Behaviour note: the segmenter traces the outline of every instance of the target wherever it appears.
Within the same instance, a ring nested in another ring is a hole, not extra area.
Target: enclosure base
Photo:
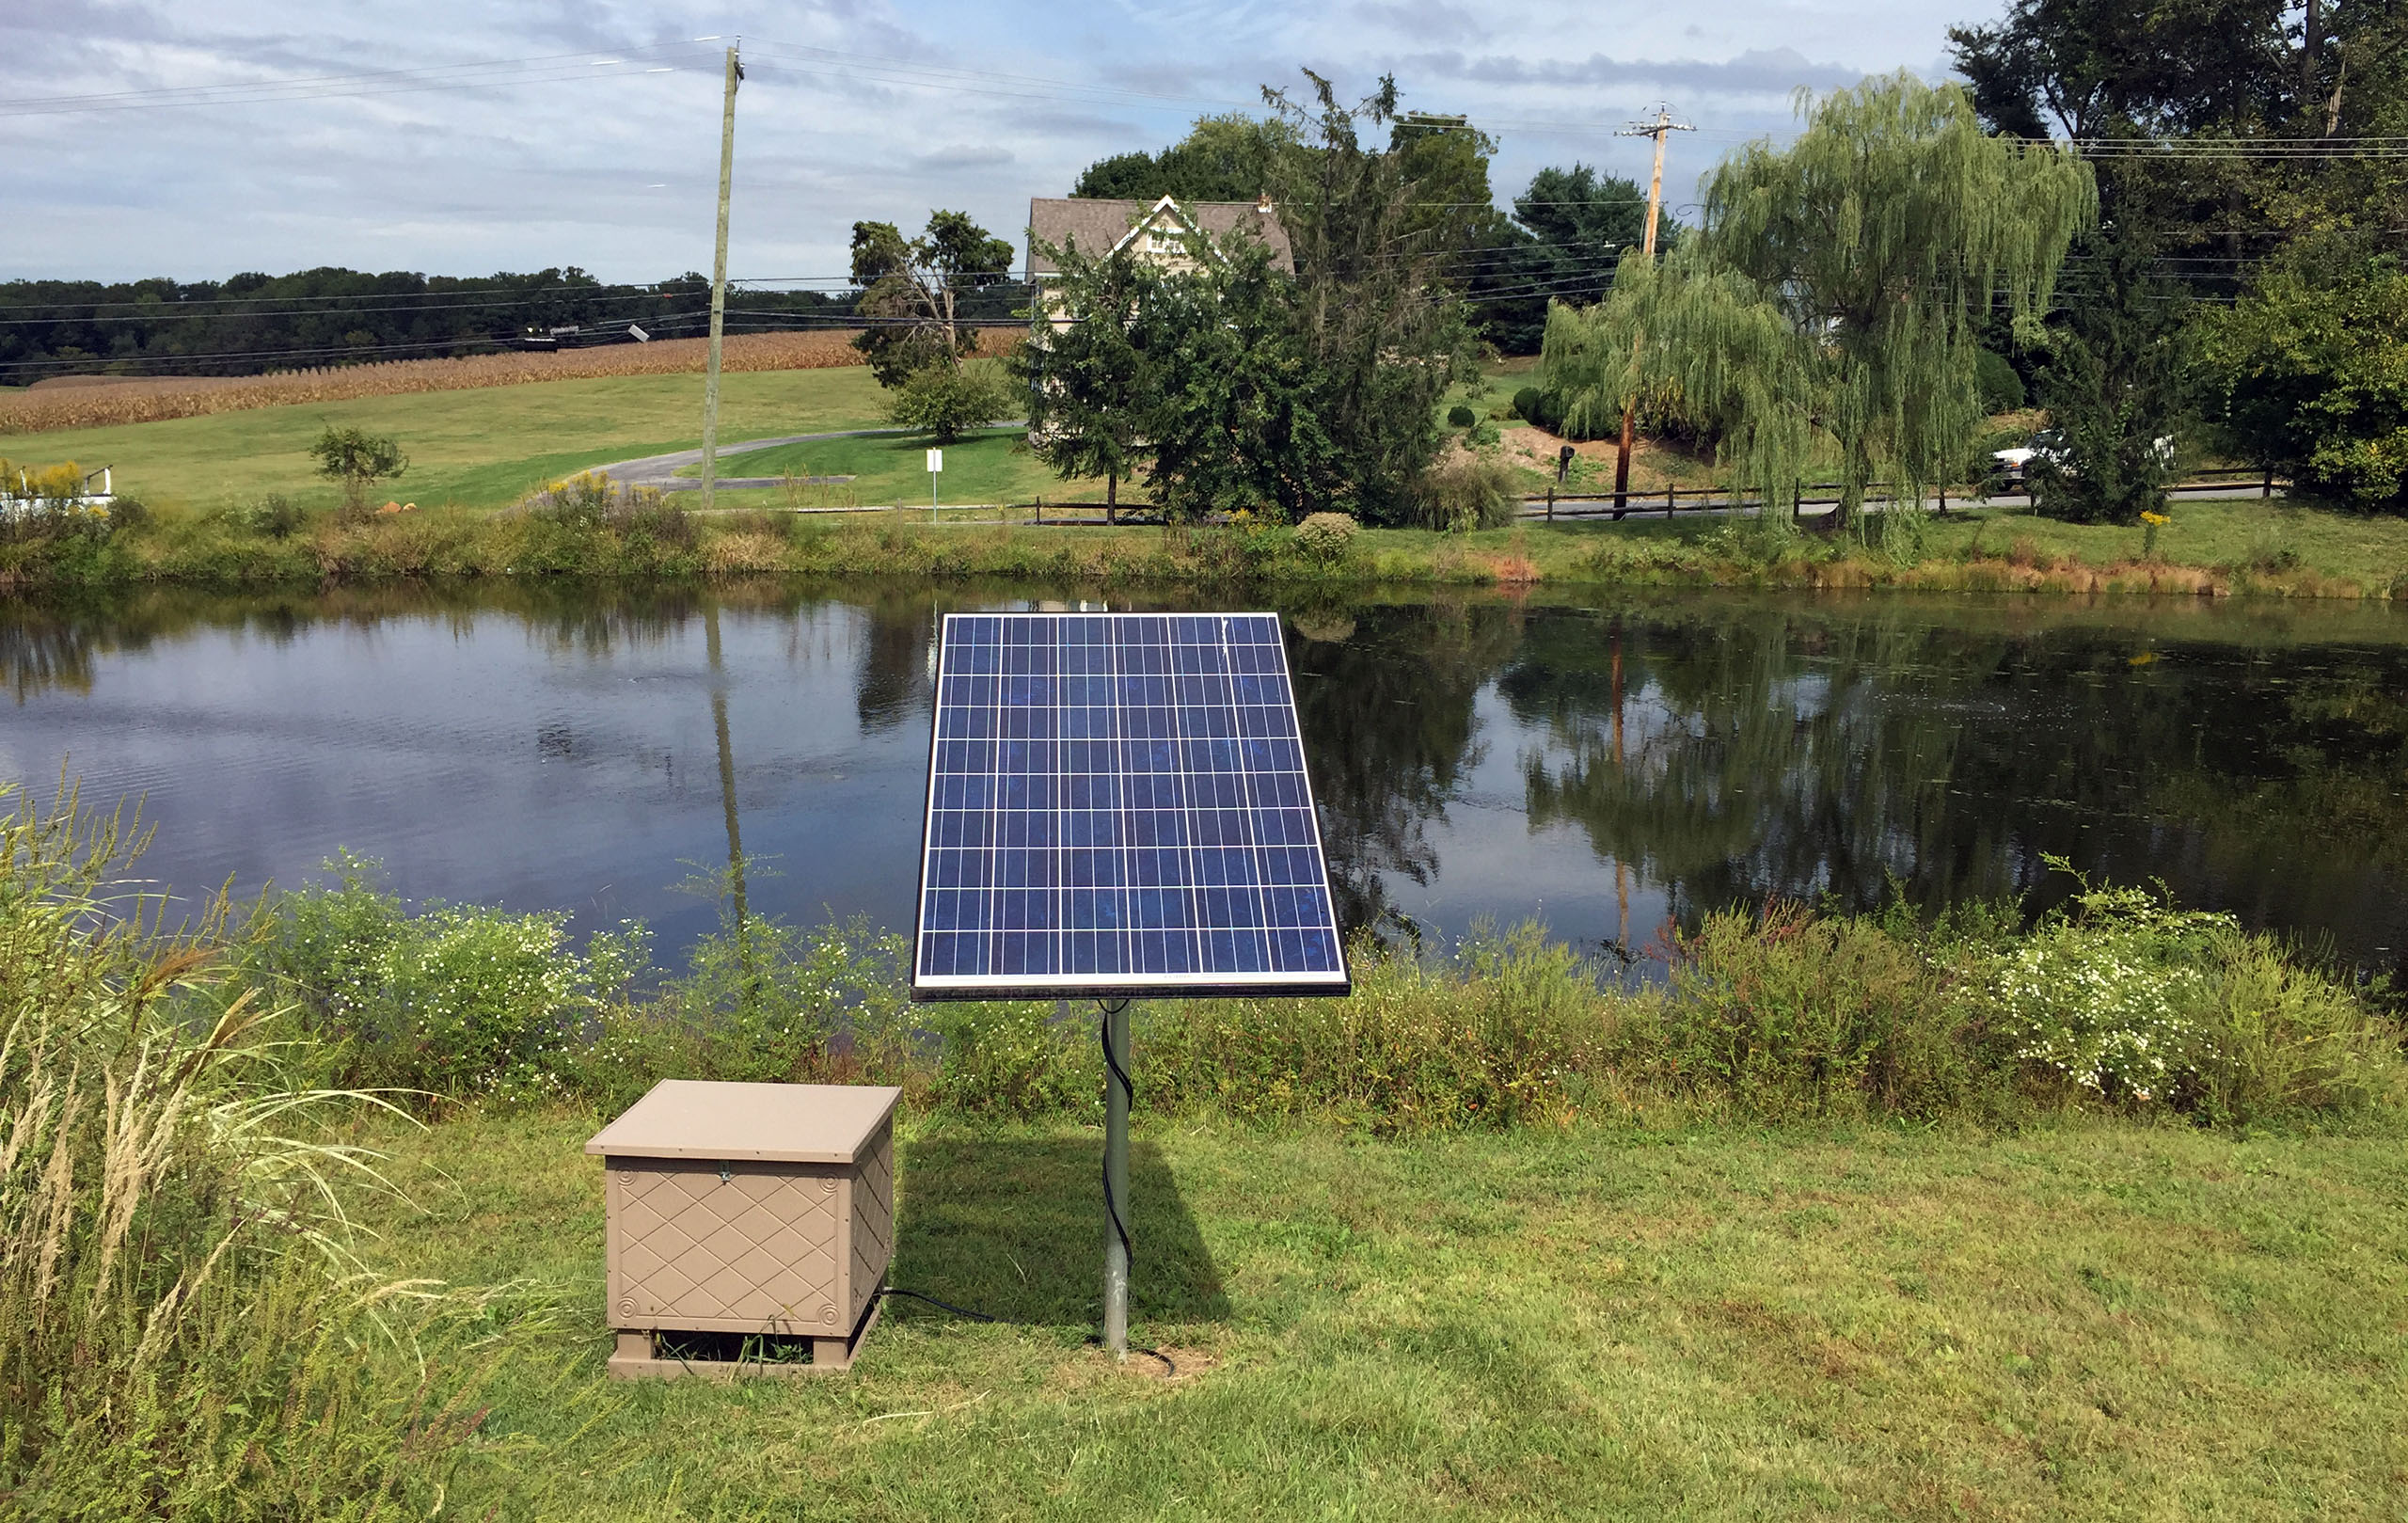
[[[608,1375],[614,1379],[672,1379],[688,1376],[722,1380],[756,1376],[796,1376],[848,1371],[862,1344],[879,1319],[883,1297],[874,1299],[860,1323],[848,1337],[812,1338],[812,1359],[806,1363],[666,1358],[657,1356],[655,1330],[617,1330],[616,1349],[608,1361]]]

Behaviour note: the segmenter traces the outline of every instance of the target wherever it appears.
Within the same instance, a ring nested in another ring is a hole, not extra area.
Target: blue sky
[[[720,105],[720,45],[691,39],[743,36],[749,79],[739,98],[731,274],[747,278],[840,277],[850,222],[871,216],[916,228],[932,206],[960,207],[1017,241],[1030,195],[1060,195],[1095,157],[1174,141],[1199,111],[1259,108],[1260,85],[1298,85],[1306,64],[1358,95],[1392,71],[1411,108],[1468,113],[1502,139],[1494,180],[1506,198],[1542,166],[1583,160],[1643,177],[1645,146],[1610,131],[1662,100],[1701,130],[1674,138],[1668,198],[1684,202],[1713,158],[1746,137],[1790,130],[1790,92],[1900,68],[1943,74],[1946,26],[1994,12],[1998,0],[1703,0],[1673,6],[1546,0],[1469,6],[1444,0],[1339,0],[1335,3],[832,3],[668,6],[605,0],[325,0],[308,6],[231,0],[17,0],[0,10],[1,277],[186,278],[333,264],[465,275],[576,263],[610,279],[650,279],[708,265]],[[98,110],[52,110],[62,97],[106,97]],[[217,88],[208,105],[157,91]]]

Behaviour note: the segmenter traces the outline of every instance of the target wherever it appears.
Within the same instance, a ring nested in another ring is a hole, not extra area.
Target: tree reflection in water
[[[2128,627],[1953,621],[1929,604],[1863,603],[1838,611],[1723,605],[1708,612],[1656,612],[1637,618],[1534,613],[1497,686],[1513,714],[1530,728],[1524,764],[1529,826],[1579,829],[1601,857],[1636,864],[1689,907],[1821,895],[1859,908],[1878,903],[1893,881],[1925,905],[2038,891],[2036,908],[2065,894],[2039,859],[2060,852],[2091,873],[2128,882],[2162,878],[2186,901],[2229,908],[2258,923],[2328,933],[2370,961],[2399,959],[2408,833],[2408,653],[2393,643],[2262,647],[2194,640],[2152,640]],[[1624,674],[1618,758],[1613,670],[1618,622]]]
[[[1519,616],[1504,605],[1435,602],[1418,606],[1365,608],[1344,622],[1309,615],[1288,619],[1290,661],[1340,924],[1413,934],[1391,893],[1395,877],[1427,887],[1440,865],[1428,834],[1431,822],[1441,819],[1460,777],[1479,757],[1473,701],[1520,641]],[[1339,632],[1333,622],[1346,630],[1337,642],[1312,636]]]
[[[2039,861],[2049,851],[2120,882],[2162,878],[2186,901],[2324,936],[2353,960],[2398,965],[2408,944],[2408,618],[2385,609],[2188,600],[1817,598],[1697,593],[1621,598],[1595,610],[1525,605],[1491,595],[1400,595],[1288,606],[1290,654],[1340,912],[1346,924],[1410,937],[1418,915],[1442,913],[1455,931],[1485,903],[1621,892],[1695,910],[1783,895],[1876,904],[1893,879],[1920,902],[2062,891]],[[161,870],[184,882],[215,881],[225,864],[172,856],[185,832],[202,855],[272,833],[278,871],[368,839],[406,842],[425,862],[413,894],[458,895],[511,863],[527,903],[579,904],[610,881],[666,881],[679,858],[737,851],[729,803],[743,793],[742,827],[812,870],[774,890],[774,912],[805,916],[860,905],[909,915],[935,622],[944,611],[1093,597],[1093,589],[920,581],[839,585],[754,579],[665,586],[522,580],[235,595],[157,590],[76,603],[0,599],[0,674],[19,712],[0,754],[27,781],[69,764],[161,805]],[[1261,592],[1104,593],[1113,607],[1277,607]],[[686,793],[674,756],[706,767],[728,713],[718,788]],[[246,650],[304,646],[307,661],[249,670]],[[388,640],[399,620],[448,627],[449,641]],[[434,808],[426,779],[456,775],[470,792]],[[260,687],[273,669],[307,690]]]

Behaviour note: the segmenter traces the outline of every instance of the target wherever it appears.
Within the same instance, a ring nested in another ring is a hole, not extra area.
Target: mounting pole
[[[1128,1295],[1131,1255],[1127,1228],[1128,1196],[1129,1116],[1133,1090],[1129,1076],[1130,1023],[1127,999],[1101,1002],[1103,1013],[1102,1041],[1106,1057],[1104,1180],[1107,1212],[1103,1307],[1103,1342],[1117,1362],[1126,1362],[1128,1347]]]
[[[1654,121],[1631,124],[1615,135],[1624,136],[1647,135],[1654,138],[1654,163],[1643,237],[1642,255],[1652,262],[1656,244],[1667,134],[1671,131],[1694,131],[1693,126],[1672,120],[1667,105],[1660,105]],[[1635,434],[1635,400],[1626,401],[1622,420],[1615,476],[1615,508],[1619,511],[1627,507],[1628,476]]]
[[[734,114],[737,86],[743,76],[737,46],[726,49],[721,148],[718,198],[714,265],[708,331],[701,477],[702,511],[714,509],[716,486],[716,449],[721,360],[733,155]]]

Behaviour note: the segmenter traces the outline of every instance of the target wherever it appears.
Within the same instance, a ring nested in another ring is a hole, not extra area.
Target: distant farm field
[[[594,465],[692,447],[699,441],[704,381],[699,373],[620,376],[374,396],[30,435],[0,433],[0,456],[29,466],[72,461],[87,468],[113,467],[115,487],[157,508],[206,511],[252,503],[275,492],[311,505],[331,505],[338,494],[307,452],[330,423],[396,436],[411,462],[404,477],[380,488],[385,495],[424,506],[501,507],[547,483]],[[884,425],[884,396],[864,366],[730,373],[722,380],[721,438],[728,446],[761,437]]]
[[[250,376],[64,377],[25,389],[0,389],[0,436],[90,428],[250,409],[412,393],[527,385],[563,380],[703,373],[707,359],[705,340],[682,340],[551,352],[513,353],[337,367]],[[729,373],[851,367],[862,363],[850,330],[733,335],[724,341],[722,370]],[[1019,341],[1018,329],[982,332],[982,353],[1003,354]]]

